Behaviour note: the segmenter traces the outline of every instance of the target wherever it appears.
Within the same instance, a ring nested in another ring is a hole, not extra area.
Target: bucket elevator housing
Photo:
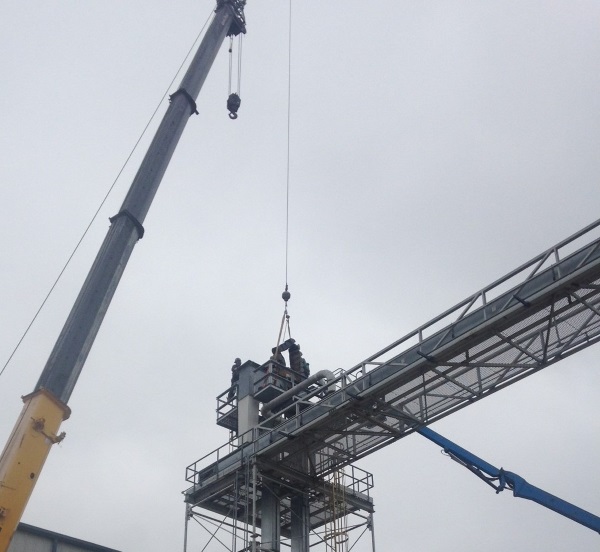
[[[373,501],[369,494],[373,480],[371,474],[357,469],[352,463],[450,414],[500,390],[597,342],[600,338],[600,220],[571,236],[349,370],[335,370],[333,380],[323,373],[309,384],[292,385],[294,374],[284,374],[273,359],[260,366],[250,360],[241,365],[238,399],[227,390],[217,398],[217,423],[233,432],[236,438],[187,467],[189,488],[184,493],[190,517],[204,509],[230,517],[234,528],[241,527],[243,546],[233,550],[280,551],[282,537],[289,537],[292,552],[307,552],[316,528],[331,523],[350,512],[362,515],[372,527]],[[316,537],[324,542],[341,535],[334,528],[332,533]],[[348,484],[336,485],[344,471],[348,473]],[[327,506],[343,495],[336,508]]]

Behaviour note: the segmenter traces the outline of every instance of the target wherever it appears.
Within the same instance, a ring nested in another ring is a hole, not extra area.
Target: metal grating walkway
[[[187,479],[193,486],[185,492],[187,502],[210,508],[203,500],[216,490],[223,477],[236,471],[251,458],[269,461],[282,470],[292,468],[302,454],[311,454],[311,476],[323,476],[405,436],[421,425],[428,424],[489,395],[600,340],[600,220],[548,250],[348,371],[340,371],[335,387],[324,397],[316,392],[302,400],[284,422],[272,428],[273,420],[268,420],[252,430],[252,441],[226,455],[224,446],[188,467]]]

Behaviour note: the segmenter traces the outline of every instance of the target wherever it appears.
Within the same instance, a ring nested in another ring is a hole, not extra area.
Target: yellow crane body
[[[52,445],[63,440],[64,434],[58,434],[61,422],[69,417],[70,409],[47,390],[42,389],[23,397],[24,407],[0,458],[0,552],[6,552]]]

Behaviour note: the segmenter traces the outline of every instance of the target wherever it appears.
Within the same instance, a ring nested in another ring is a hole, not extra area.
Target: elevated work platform
[[[251,361],[245,362],[243,366],[249,366],[253,373],[251,389],[246,390],[257,400],[265,404],[279,397],[306,379],[308,374],[293,369],[271,359],[261,366]],[[238,433],[238,393],[237,384],[233,383],[231,387],[226,390],[217,397],[217,425]]]

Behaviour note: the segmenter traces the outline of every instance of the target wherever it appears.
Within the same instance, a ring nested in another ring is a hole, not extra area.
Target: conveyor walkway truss
[[[311,473],[302,477],[323,477],[435,421],[494,393],[597,342],[600,338],[600,220],[541,254],[351,369],[336,372],[337,378],[326,394],[320,389],[296,401],[283,416],[263,421],[230,452],[225,445],[187,468],[187,479],[191,486],[185,493],[186,502],[193,506],[223,512],[223,498],[228,492],[228,481],[249,462],[269,466],[272,477],[293,479],[295,468],[308,454]]]

